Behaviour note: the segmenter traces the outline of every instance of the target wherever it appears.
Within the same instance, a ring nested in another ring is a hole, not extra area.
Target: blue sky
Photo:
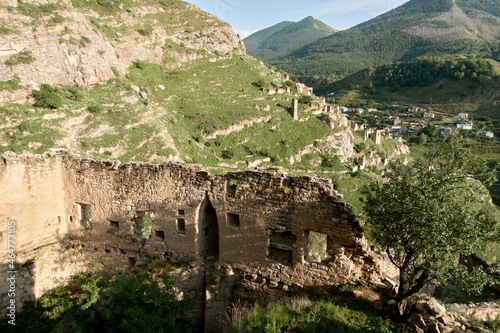
[[[284,0],[188,0],[186,1],[197,5],[203,10],[213,14],[232,25],[235,32],[240,33],[243,38],[258,30],[269,27],[283,21],[292,21],[296,22],[308,16],[312,16],[339,30],[344,30],[399,6],[409,0],[316,0],[312,1]]]

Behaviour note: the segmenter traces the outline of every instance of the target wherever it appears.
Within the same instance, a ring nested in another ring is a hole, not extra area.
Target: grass
[[[386,312],[374,310],[371,302],[361,299],[356,301],[352,296],[352,291],[340,291],[344,288],[330,288],[332,289],[319,291],[317,296],[311,298],[303,296],[285,300],[283,304],[273,303],[263,306],[256,304],[252,308],[247,304],[241,305],[238,311],[231,311],[238,314],[226,331],[231,332],[347,332],[351,333],[372,332],[411,332],[410,328],[404,325],[394,323],[388,317]]]
[[[450,304],[455,303],[462,304],[466,304],[470,302],[476,303],[491,302],[497,302],[500,298],[500,292],[496,291],[492,288],[486,287],[481,294],[477,295],[472,295],[468,294],[462,290],[458,287],[453,285],[447,285],[445,286],[439,286],[436,291],[436,297],[446,303]]]
[[[6,81],[0,81],[0,91],[7,90],[15,90],[24,88],[20,85],[20,78],[16,76],[11,79]]]
[[[16,7],[9,7],[9,9],[14,10],[23,15],[28,16],[34,19],[39,19],[45,16],[52,14],[56,11],[62,7],[58,4],[53,3],[43,4],[37,5],[29,3],[19,2]]]
[[[10,56],[5,62],[5,65],[9,66],[13,66],[21,64],[31,64],[35,59],[30,50],[25,50]]]

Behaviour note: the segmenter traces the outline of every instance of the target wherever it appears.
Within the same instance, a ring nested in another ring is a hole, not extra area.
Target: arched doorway
[[[199,232],[200,254],[206,257],[211,256],[216,257],[213,259],[217,259],[219,252],[219,235],[217,217],[216,212],[209,199],[207,194],[205,198],[200,207],[199,214]]]

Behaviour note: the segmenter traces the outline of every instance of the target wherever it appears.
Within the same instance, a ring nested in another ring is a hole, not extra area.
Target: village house
[[[392,126],[390,131],[392,132],[390,133],[396,133],[394,132],[400,133],[402,129],[402,127],[398,125],[399,126]]]
[[[494,138],[494,133],[493,133],[489,131],[482,131],[478,132],[478,135],[482,138]]]
[[[473,128],[473,122],[467,122],[469,123],[461,124],[457,124],[456,127],[458,129],[468,130],[472,130]]]
[[[423,117],[426,118],[431,118],[431,119],[435,118],[435,114],[433,113],[424,113]]]
[[[459,113],[458,118],[459,119],[468,120],[469,118],[469,114],[467,113]]]
[[[457,129],[455,127],[451,126],[447,127],[440,127],[438,130],[439,134],[453,134],[457,133]]]
[[[409,125],[410,128],[418,132],[422,130],[424,130],[422,129],[428,126],[423,122],[411,122]]]
[[[418,107],[411,107],[413,108],[408,108],[408,112],[418,112],[422,111],[425,112],[428,110]]]

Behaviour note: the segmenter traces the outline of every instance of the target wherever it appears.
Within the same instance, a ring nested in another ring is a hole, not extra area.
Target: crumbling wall
[[[350,207],[333,188],[331,181],[308,176],[292,177],[281,171],[266,172],[260,171],[231,172],[224,175],[211,175],[200,167],[171,164],[160,165],[87,160],[63,156],[49,158],[12,155],[6,158],[0,170],[1,194],[7,199],[0,202],[1,232],[5,236],[8,221],[15,220],[18,227],[18,259],[26,271],[18,283],[32,287],[32,297],[53,286],[53,278],[66,277],[78,270],[84,270],[98,262],[109,268],[153,265],[166,261],[180,265],[178,269],[170,273],[179,288],[204,295],[205,331],[216,331],[221,327],[218,318],[235,296],[276,300],[289,290],[356,282],[377,276],[377,268],[367,251],[363,231]],[[307,255],[311,233],[323,234],[326,257],[315,262]],[[6,239],[3,235],[1,247],[6,248]]]

